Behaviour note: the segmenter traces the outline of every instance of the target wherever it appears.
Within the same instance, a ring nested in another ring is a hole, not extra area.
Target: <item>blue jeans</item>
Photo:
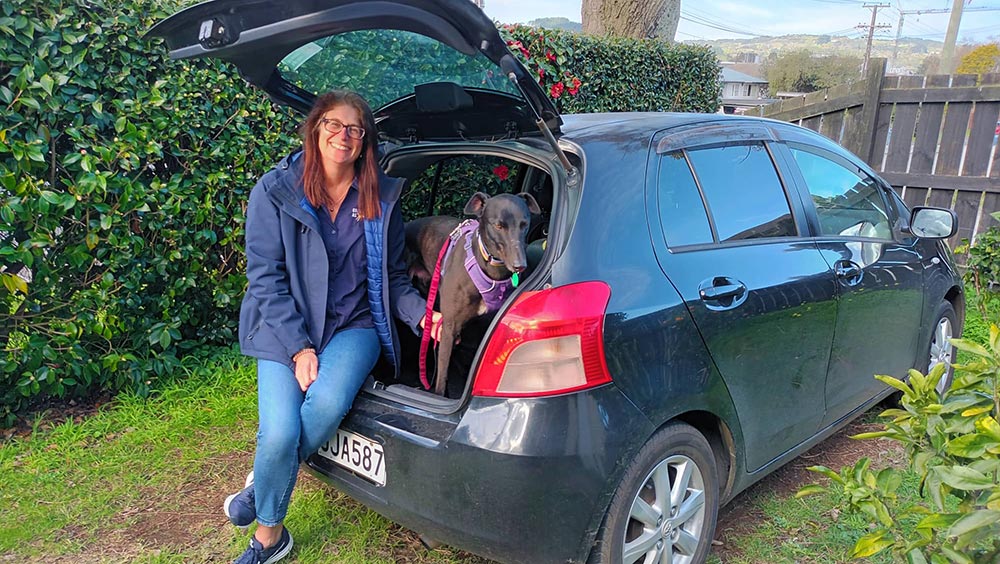
[[[274,361],[258,360],[258,396],[259,428],[254,466],[255,503],[258,523],[267,526],[275,526],[284,520],[295,483],[300,462],[318,450],[333,434],[350,408],[356,395],[378,358],[380,347],[375,328],[343,330],[335,334],[330,342],[318,356],[318,377],[303,394],[289,366]]]

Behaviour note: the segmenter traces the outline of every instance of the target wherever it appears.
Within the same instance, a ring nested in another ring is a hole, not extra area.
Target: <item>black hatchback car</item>
[[[542,209],[528,232],[531,271],[495,317],[484,321],[475,338],[464,335],[446,398],[424,391],[416,382],[416,342],[404,342],[407,361],[398,371],[377,367],[336,436],[306,464],[312,472],[387,517],[430,538],[504,562],[549,563],[703,562],[710,549],[720,504],[835,431],[890,393],[873,374],[901,374],[951,360],[950,338],[960,333],[964,303],[962,286],[944,239],[956,233],[955,216],[950,210],[908,207],[862,160],[814,132],[776,121],[716,115],[653,113],[560,116],[526,69],[511,55],[492,22],[469,0],[213,0],[182,11],[157,25],[150,33],[165,38],[173,58],[214,57],[229,61],[274,99],[305,113],[317,92],[339,87],[358,90],[376,110],[385,171],[410,182],[402,198],[409,217],[439,213],[478,190],[532,193]]]

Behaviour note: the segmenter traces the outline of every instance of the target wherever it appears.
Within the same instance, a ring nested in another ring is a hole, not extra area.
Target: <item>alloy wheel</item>
[[[673,455],[660,462],[647,476],[631,504],[629,520],[626,525],[622,559],[623,564],[685,564],[691,562],[703,536],[706,517],[705,481],[701,470],[692,459],[681,455]]]
[[[951,363],[953,358],[954,348],[950,341],[953,336],[953,330],[951,320],[946,316],[940,318],[936,326],[932,335],[929,351],[929,359],[928,372],[940,363]],[[942,395],[950,384],[947,377],[943,376],[937,386],[937,391]]]

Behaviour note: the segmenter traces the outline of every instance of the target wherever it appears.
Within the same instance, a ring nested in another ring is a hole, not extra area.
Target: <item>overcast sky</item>
[[[864,32],[855,27],[860,24],[868,25],[872,9],[863,7],[865,0],[757,0],[749,1],[727,0],[683,0],[677,40],[751,37],[755,35],[822,34],[861,36]],[[564,17],[577,22],[581,21],[580,0],[486,0],[486,14],[503,23],[526,22],[541,17]],[[967,0],[959,35],[959,42],[980,42],[1000,37],[1000,0]],[[891,7],[878,9],[877,23],[892,26],[879,31],[878,37],[893,39],[896,34],[901,12],[932,9],[950,9],[953,0],[881,0]],[[947,13],[916,14],[908,13],[904,16],[903,35],[942,41],[950,18]],[[986,8],[995,7],[998,11],[967,11],[976,7]]]

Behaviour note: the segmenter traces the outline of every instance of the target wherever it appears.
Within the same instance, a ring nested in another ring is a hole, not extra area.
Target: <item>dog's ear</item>
[[[516,195],[524,199],[528,206],[529,211],[533,214],[538,215],[542,213],[540,208],[537,202],[533,196],[529,193],[525,192],[522,192]]]
[[[480,192],[476,192],[467,203],[464,209],[464,213],[467,215],[471,215],[476,217],[480,217],[486,202],[489,197],[487,194]]]

